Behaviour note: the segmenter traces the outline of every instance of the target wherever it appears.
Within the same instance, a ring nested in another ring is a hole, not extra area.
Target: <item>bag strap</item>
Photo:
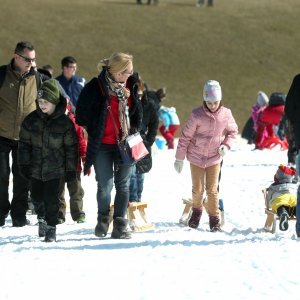
[[[111,110],[111,107],[108,102],[108,99],[106,99],[106,107],[109,112],[113,123],[116,139],[118,144],[120,144],[120,140],[118,136],[116,122]],[[102,95],[105,95],[102,85],[99,79],[98,80],[99,87],[102,93]]]

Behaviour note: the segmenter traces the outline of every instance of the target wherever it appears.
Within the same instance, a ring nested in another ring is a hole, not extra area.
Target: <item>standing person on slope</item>
[[[211,232],[220,231],[220,220],[218,202],[218,179],[220,171],[220,167],[223,157],[231,147],[234,139],[238,132],[238,127],[233,117],[230,109],[224,107],[221,102],[222,98],[221,86],[216,80],[208,80],[204,86],[203,97],[204,101],[203,105],[193,110],[189,118],[183,128],[178,142],[174,167],[177,172],[181,173],[183,166],[183,162],[186,157],[190,164],[192,183],[193,212],[188,224],[190,228],[198,228],[203,209],[203,200],[204,190],[206,190],[207,198],[207,209],[209,216],[209,224]]]
[[[128,54],[119,52],[113,53],[109,59],[105,59],[100,62],[100,73],[98,77],[93,79],[85,85],[78,99],[76,110],[76,123],[87,128],[88,138],[87,154],[84,169],[85,175],[93,164],[96,175],[96,179],[98,187],[97,194],[98,211],[97,224],[95,228],[95,235],[98,237],[106,237],[108,230],[112,188],[114,183],[116,191],[114,202],[113,230],[110,238],[122,239],[126,239],[131,237],[127,229],[128,222],[125,218],[129,200],[129,189],[132,166],[123,164],[117,142],[117,139],[124,141],[129,134],[140,131],[142,119],[142,107],[138,95],[138,74],[133,72],[133,57]]]

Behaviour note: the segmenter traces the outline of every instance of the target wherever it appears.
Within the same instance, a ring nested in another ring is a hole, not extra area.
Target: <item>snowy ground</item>
[[[68,214],[66,223],[58,226],[57,243],[46,243],[37,236],[37,226],[33,225],[20,228],[11,228],[11,220],[7,219],[6,226],[0,229],[0,299],[28,299],[32,300],[65,299],[152,299],[221,299],[300,299],[300,290],[297,264],[300,245],[295,235],[295,222],[291,220],[289,230],[281,233],[278,229],[275,234],[267,233],[262,230],[266,217],[264,210],[264,202],[261,190],[270,184],[279,163],[287,163],[287,151],[272,150],[252,151],[253,147],[239,140],[232,151],[225,156],[222,172],[221,195],[224,200],[226,222],[222,233],[208,233],[208,218],[204,214],[199,229],[195,230],[177,224],[183,209],[182,198],[191,196],[191,187],[189,166],[186,160],[182,174],[178,175],[173,168],[174,150],[157,150],[154,156],[154,166],[151,172],[146,175],[143,201],[149,202],[148,215],[155,226],[155,230],[135,233],[131,240],[113,240],[108,237],[101,240],[93,235],[96,222],[96,183],[93,175],[82,179],[86,195],[84,200],[87,222],[83,224],[74,223]],[[36,224],[36,217],[30,215],[31,224]]]

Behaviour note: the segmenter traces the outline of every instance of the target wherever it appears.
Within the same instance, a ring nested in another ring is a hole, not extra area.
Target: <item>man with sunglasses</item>
[[[22,41],[17,43],[11,62],[8,65],[0,66],[0,226],[4,226],[6,218],[10,212],[13,227],[21,227],[30,223],[26,218],[26,213],[28,206],[27,199],[28,201],[29,181],[20,175],[17,159],[17,154],[20,126],[25,117],[31,112],[36,109],[36,104],[37,92],[41,79],[33,67],[35,64],[35,50],[32,44],[26,41]],[[9,201],[9,181],[10,171],[12,171],[13,181],[13,195],[11,203]],[[10,170],[10,154],[12,159],[12,164]]]

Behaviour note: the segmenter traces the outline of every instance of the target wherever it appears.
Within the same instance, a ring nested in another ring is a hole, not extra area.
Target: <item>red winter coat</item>
[[[266,107],[260,115],[259,121],[260,121],[267,124],[278,125],[284,113],[284,105],[281,105],[277,106],[270,106]]]
[[[74,115],[71,111],[71,107],[69,103],[67,106],[68,114],[69,117],[73,123],[75,127],[76,132],[78,139],[78,158],[77,171],[80,172],[82,171],[81,161],[84,166],[85,156],[86,158],[87,143],[86,139],[84,137],[83,128],[76,123],[75,124],[75,119]]]
[[[255,138],[255,142],[256,148],[261,149],[265,148],[265,142],[270,138],[274,139],[275,135],[273,130],[273,126],[279,124],[284,113],[284,105],[280,105],[276,106],[270,106],[266,107],[260,115],[258,122],[258,126]],[[265,132],[268,134],[263,134]],[[278,138],[278,143],[280,142]]]

